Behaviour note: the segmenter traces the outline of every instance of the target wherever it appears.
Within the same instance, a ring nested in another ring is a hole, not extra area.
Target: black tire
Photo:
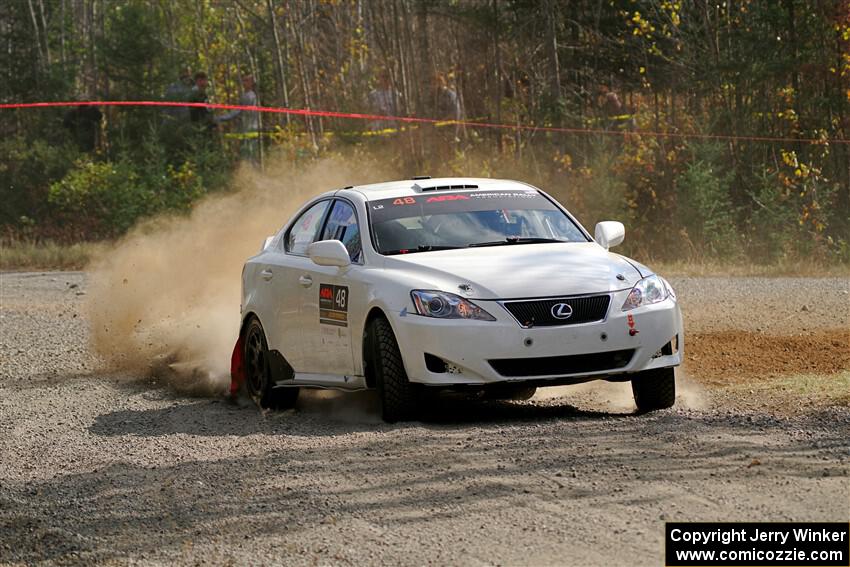
[[[253,318],[245,328],[244,341],[244,353],[245,375],[244,389],[247,394],[261,409],[286,409],[294,407],[299,393],[299,388],[273,388],[269,363],[268,347],[263,328],[258,319]]]
[[[384,318],[376,318],[370,323],[367,333],[371,352],[370,361],[373,365],[377,388],[381,402],[383,420],[389,423],[413,419],[417,412],[416,388],[407,378],[399,348],[390,324]]]
[[[634,398],[639,413],[643,413],[671,407],[675,404],[675,388],[674,367],[650,370],[638,373],[631,381]]]

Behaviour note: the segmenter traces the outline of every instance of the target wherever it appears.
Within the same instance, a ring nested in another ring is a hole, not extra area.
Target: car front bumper
[[[620,310],[630,290],[613,292],[606,318],[601,321],[563,326],[523,328],[498,301],[473,301],[495,317],[497,321],[446,320],[415,315],[406,310],[390,315],[409,381],[435,386],[482,385],[493,383],[534,381],[537,385],[577,383],[593,379],[627,380],[628,374],[651,369],[677,366],[683,361],[684,337],[681,310],[673,298],[626,312]]]

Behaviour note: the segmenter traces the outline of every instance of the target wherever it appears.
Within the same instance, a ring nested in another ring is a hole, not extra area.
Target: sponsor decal
[[[445,195],[435,196],[429,197],[426,201],[426,203],[442,202],[449,201],[469,200],[471,198],[465,195],[459,194],[452,195]]]
[[[319,320],[320,324],[331,325],[341,327],[347,327],[348,323],[348,310],[349,290],[347,286],[340,286],[328,284],[320,284],[319,291]]]
[[[505,198],[510,199],[533,199],[539,196],[535,191],[527,192],[495,191],[497,192],[480,192],[470,193],[470,197],[474,199],[501,199]]]

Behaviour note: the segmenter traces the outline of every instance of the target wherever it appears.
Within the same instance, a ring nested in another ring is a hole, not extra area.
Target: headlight
[[[671,285],[667,280],[662,277],[659,276],[659,277],[665,285],[669,295],[674,301],[677,299],[675,292]]]
[[[627,311],[635,308],[660,302],[666,299],[669,294],[668,288],[660,277],[656,275],[652,275],[642,279],[636,284],[630,292],[622,307],[622,311]]]
[[[418,314],[425,316],[448,319],[471,319],[489,321],[496,321],[494,317],[484,310],[468,300],[453,294],[437,291],[412,290],[411,295]]]

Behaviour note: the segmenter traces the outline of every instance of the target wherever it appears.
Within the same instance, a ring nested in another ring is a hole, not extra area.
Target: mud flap
[[[231,357],[231,374],[230,395],[235,398],[237,395],[241,386],[246,381],[244,354],[244,339],[241,333],[234,347]]]

